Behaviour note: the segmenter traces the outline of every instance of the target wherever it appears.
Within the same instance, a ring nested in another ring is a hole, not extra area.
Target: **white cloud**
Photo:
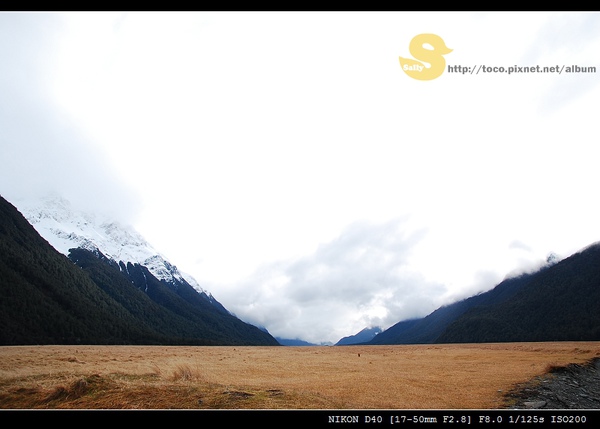
[[[0,155],[11,162],[0,171],[1,194],[7,196],[58,189],[81,204],[122,212],[158,250],[195,278],[229,308],[279,333],[302,337],[305,331],[315,332],[313,340],[350,335],[368,323],[387,324],[491,286],[510,272],[544,259],[551,250],[564,256],[600,238],[596,222],[600,209],[595,200],[595,117],[598,94],[597,75],[513,74],[458,75],[447,72],[433,82],[414,81],[401,71],[397,56],[407,55],[410,38],[425,31],[439,34],[453,51],[446,57],[450,65],[546,65],[578,63],[598,67],[598,14],[506,13],[155,13],[0,13],[0,78]]]
[[[224,299],[237,303],[232,309],[238,316],[269,327],[270,332],[283,338],[300,336],[306,340],[315,342],[326,341],[335,342],[349,332],[357,332],[366,326],[381,326],[388,327],[402,319],[423,316],[441,304],[445,290],[442,284],[427,281],[410,267],[410,258],[414,245],[426,237],[424,231],[412,231],[404,218],[382,223],[356,222],[344,229],[340,235],[331,241],[320,245],[311,253],[300,258],[281,261],[264,266],[244,282],[244,287],[232,289],[229,293],[245,295],[243,300],[224,295]],[[285,311],[280,309],[297,309],[297,311]]]
[[[99,142],[94,140],[81,124],[74,121],[51,96],[48,77],[55,62],[51,54],[58,39],[57,33],[60,28],[60,20],[40,14],[0,13],[0,36],[6,43],[0,44],[0,55],[7,60],[0,69],[0,93],[4,94],[0,108],[0,155],[5,164],[0,171],[1,194],[10,199],[39,197],[48,193],[56,192],[76,201],[83,208],[110,213],[131,223],[140,207],[136,195],[122,183],[123,176],[109,161]]]

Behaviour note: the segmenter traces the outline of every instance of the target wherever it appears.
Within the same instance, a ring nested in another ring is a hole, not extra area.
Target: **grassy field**
[[[585,362],[600,355],[600,343],[595,342],[547,343],[317,347],[171,347],[149,346],[32,346],[0,347],[0,408],[5,409],[259,409],[496,409],[510,406],[504,396],[514,386],[544,373],[553,367]]]

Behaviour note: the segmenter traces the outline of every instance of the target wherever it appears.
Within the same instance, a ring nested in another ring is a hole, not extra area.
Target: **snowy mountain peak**
[[[19,209],[26,219],[31,223],[41,236],[45,239],[58,251],[68,256],[70,248],[81,248],[96,252],[98,251],[116,262],[139,264],[147,267],[156,278],[171,283],[175,281],[186,281],[199,292],[211,296],[207,291],[203,290],[191,276],[182,273],[158,252],[136,231],[131,227],[101,216],[73,209],[69,201],[59,196],[53,196],[35,202],[29,201],[16,202]]]

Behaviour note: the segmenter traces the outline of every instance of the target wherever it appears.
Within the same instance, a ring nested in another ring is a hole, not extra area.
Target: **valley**
[[[600,342],[551,342],[545,343],[516,343],[290,347],[204,346],[20,346],[0,347],[0,408],[5,409],[386,409],[498,409],[512,406],[511,389],[561,366],[585,363],[600,356]]]

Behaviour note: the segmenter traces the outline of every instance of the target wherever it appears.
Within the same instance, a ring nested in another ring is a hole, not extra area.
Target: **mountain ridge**
[[[184,279],[201,292],[207,293],[190,275],[182,273],[152,246],[131,226],[123,224],[108,217],[73,208],[70,201],[58,195],[50,195],[37,200],[27,200],[19,201],[15,204],[23,215],[46,240],[57,250],[67,256],[70,248],[82,248],[93,251],[97,249],[107,257],[116,261],[139,263],[148,267],[153,274],[159,279],[169,281]]]
[[[96,248],[71,247],[68,257],[54,248],[12,204],[0,196],[0,344],[7,345],[29,344],[140,344],[199,345],[280,345],[271,335],[238,319],[194,288],[182,278],[158,279],[147,267],[136,262],[117,262]]]
[[[191,275],[182,272],[151,245],[132,227],[117,221],[107,216],[76,209],[72,205],[70,201],[57,194],[51,194],[37,200],[23,200],[18,202],[20,211],[42,237],[46,239],[54,248],[68,257],[72,248],[79,248],[101,253],[107,258],[112,260],[121,267],[125,267],[128,263],[139,264],[147,267],[155,277],[168,283],[175,289],[181,284],[187,284],[194,288],[203,297],[221,311],[230,313],[210,292],[201,287]]]
[[[385,344],[420,344],[484,342],[550,341],[565,340],[600,340],[600,313],[595,303],[600,302],[600,242],[591,244],[560,261],[554,257],[548,259],[547,264],[538,270],[507,278],[491,290],[439,308],[423,318],[401,321],[380,333],[366,344],[376,345]]]

